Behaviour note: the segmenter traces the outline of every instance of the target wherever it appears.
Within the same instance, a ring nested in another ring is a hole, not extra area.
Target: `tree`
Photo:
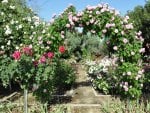
[[[139,32],[139,30],[142,31],[142,35],[144,39],[143,47],[145,48],[145,55],[144,53],[145,57],[149,57],[150,57],[150,31],[149,33],[150,29],[150,0],[146,1],[146,2],[145,6],[136,6],[133,11],[128,11],[127,15],[129,15],[130,19],[134,21],[134,25]],[[147,58],[148,61],[149,58]]]

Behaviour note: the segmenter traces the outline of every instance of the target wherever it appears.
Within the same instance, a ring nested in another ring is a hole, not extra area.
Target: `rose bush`
[[[117,61],[118,59],[114,56],[111,58],[110,58],[107,56],[104,57],[104,58],[99,61],[95,62],[96,61],[86,61],[87,70],[87,74],[89,75],[91,81],[94,88],[95,89],[96,89],[103,92],[105,94],[114,94],[115,92],[115,88],[117,84],[118,80],[117,82],[117,77],[114,75],[113,70],[115,70],[117,66]]]
[[[0,59],[1,63],[0,72],[0,77],[2,84],[6,87],[11,84],[11,81],[18,83],[22,88],[27,89],[34,89],[35,83],[40,87],[35,90],[35,94],[40,100],[40,96],[47,98],[42,101],[49,101],[51,95],[54,91],[60,85],[54,85],[59,83],[59,78],[56,82],[55,77],[59,75],[56,73],[55,68],[58,66],[57,61],[66,50],[66,49],[59,34],[59,31],[55,32],[56,29],[53,29],[54,25],[50,23],[43,22],[39,17],[34,14],[32,10],[27,7],[22,0],[4,0],[0,2],[0,10],[1,14],[0,19],[2,25],[0,29],[1,34],[1,38],[0,42],[1,46],[0,53]],[[61,72],[64,72],[63,83],[71,85],[74,81],[74,76],[72,68],[68,66]],[[45,87],[44,93],[41,93],[41,89],[43,92],[43,87]],[[48,83],[46,88],[43,82]],[[68,72],[67,69],[71,69]]]

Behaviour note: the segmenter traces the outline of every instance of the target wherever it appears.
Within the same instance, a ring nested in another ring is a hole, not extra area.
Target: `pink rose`
[[[132,23],[125,25],[125,28],[128,29],[133,29],[133,27]]]
[[[100,11],[96,11],[96,14],[99,15],[100,13]]]
[[[40,63],[45,63],[46,61],[46,57],[44,55],[40,58],[39,62],[40,60]]]
[[[129,41],[125,38],[124,37],[123,41],[125,44]]]
[[[23,49],[23,53],[28,55],[32,56],[33,53],[32,48],[28,47],[24,47]]]
[[[65,39],[64,38],[66,37],[62,34],[61,33],[61,38]]]
[[[97,32],[95,30],[91,30],[91,34],[92,32],[93,34]]]
[[[76,23],[79,19],[79,17],[78,19],[75,15],[73,18],[73,19]]]
[[[65,47],[64,46],[60,46],[59,49],[59,50],[60,53],[64,53],[65,51]]]
[[[48,52],[47,55],[48,58],[52,59],[54,57],[54,53],[52,52]]]
[[[66,33],[63,31],[61,31],[61,34],[64,35]]]
[[[91,18],[90,23],[93,24],[95,20],[93,18],[92,20]]]
[[[142,34],[142,32],[140,31],[136,34],[139,36],[143,35]]]
[[[128,87],[127,86],[123,86],[124,90],[127,92],[128,91]]]
[[[19,51],[15,51],[12,56],[15,60],[19,60],[21,57],[21,53]]]
[[[145,48],[141,48],[139,51],[140,53],[144,53],[145,52]]]
[[[108,22],[105,26],[106,28],[110,28],[111,26]]]
[[[124,31],[121,31],[121,34],[124,35]]]

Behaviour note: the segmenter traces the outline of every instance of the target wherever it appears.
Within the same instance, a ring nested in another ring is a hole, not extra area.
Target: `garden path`
[[[106,102],[111,100],[111,97],[106,95],[96,95],[98,94],[94,91],[92,86],[89,80],[88,81],[88,76],[87,76],[85,67],[81,64],[78,64],[77,68],[76,81],[75,86],[74,84],[73,90],[70,91],[71,94],[72,92],[72,98],[70,102],[66,104],[70,106],[71,106],[71,110],[72,112],[70,113],[100,113],[100,108],[104,101],[106,104]]]

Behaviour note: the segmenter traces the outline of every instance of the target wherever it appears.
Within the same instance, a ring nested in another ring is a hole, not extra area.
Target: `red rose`
[[[65,51],[65,47],[64,46],[60,46],[59,49],[59,50],[60,53],[64,53]]]
[[[38,65],[38,61],[33,61],[33,64],[36,68]]]
[[[40,63],[45,63],[46,61],[46,57],[44,56],[43,55],[40,59]]]
[[[33,52],[32,53],[32,48],[28,47],[24,47],[23,49],[23,53],[28,55],[32,56]]]
[[[15,60],[19,60],[21,57],[21,53],[19,51],[15,51],[12,55],[12,56]]]
[[[48,52],[47,55],[48,58],[52,59],[54,57],[54,53],[52,52]]]

